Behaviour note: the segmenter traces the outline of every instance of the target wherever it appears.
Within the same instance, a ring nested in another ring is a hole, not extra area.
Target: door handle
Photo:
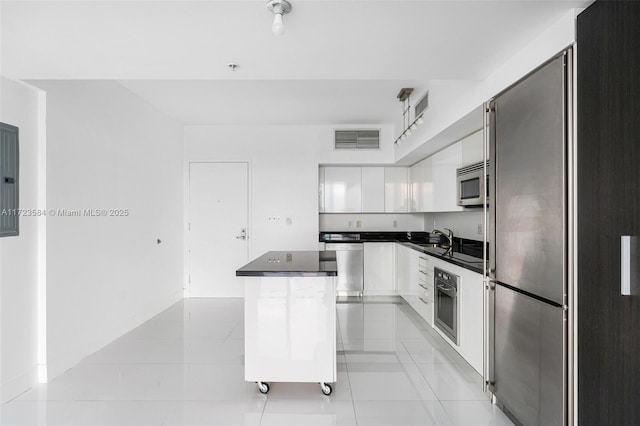
[[[241,230],[241,234],[237,236],[236,235],[236,239],[242,240],[246,240],[247,238],[246,232],[246,228],[242,228]]]
[[[623,235],[621,238],[621,290],[620,289],[621,295],[626,296],[636,295],[638,293],[637,282],[638,278],[637,273],[636,259],[638,255],[637,244],[637,236]]]

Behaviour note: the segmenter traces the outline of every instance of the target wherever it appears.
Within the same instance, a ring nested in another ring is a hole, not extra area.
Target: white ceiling
[[[399,120],[401,108],[395,97],[401,87],[415,87],[420,89],[415,98],[424,92],[432,79],[482,79],[569,9],[584,6],[591,1],[536,1],[502,0],[492,1],[292,0],[293,12],[285,16],[286,34],[279,38],[270,32],[272,18],[263,0],[205,1],[3,1],[1,5],[1,61],[3,75],[19,79],[115,79],[160,109],[186,123],[246,123],[278,123],[387,123]],[[233,73],[227,66],[231,61],[241,67]]]

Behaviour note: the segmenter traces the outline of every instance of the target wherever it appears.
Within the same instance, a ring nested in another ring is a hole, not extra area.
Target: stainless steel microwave
[[[487,179],[485,175],[484,162],[479,162],[457,169],[457,197],[459,206],[483,206],[486,202],[488,198],[488,190]],[[487,167],[489,165],[487,161]]]

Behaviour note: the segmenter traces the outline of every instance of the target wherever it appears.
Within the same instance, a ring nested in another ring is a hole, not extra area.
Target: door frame
[[[185,159],[183,163],[183,286],[183,298],[190,298],[190,233],[189,229],[190,221],[190,170],[191,164],[226,164],[231,163],[246,164],[247,168],[247,210],[246,214],[247,220],[247,260],[251,259],[252,247],[252,218],[251,214],[252,210],[252,165],[250,160],[246,159],[213,159],[191,160]]]

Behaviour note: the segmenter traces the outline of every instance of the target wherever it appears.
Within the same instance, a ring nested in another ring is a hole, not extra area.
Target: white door
[[[190,163],[189,170],[189,297],[243,297],[243,280],[235,277],[235,271],[248,262],[247,222],[248,210],[248,163]]]

